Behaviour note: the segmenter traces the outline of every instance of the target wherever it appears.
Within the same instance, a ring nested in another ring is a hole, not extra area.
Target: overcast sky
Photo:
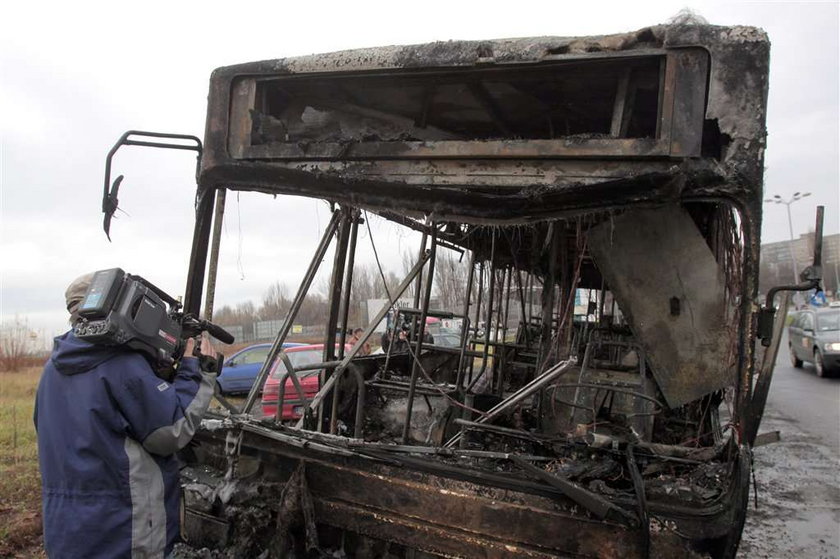
[[[826,234],[838,233],[838,178],[838,3],[724,2],[440,2],[355,2],[141,2],[135,3],[45,2],[6,2],[0,24],[0,318],[26,317],[30,325],[52,335],[66,328],[63,292],[70,280],[87,271],[118,266],[144,276],[174,295],[182,294],[192,232],[195,158],[190,153],[125,147],[115,158],[114,173],[126,175],[119,201],[124,211],[112,225],[112,244],[101,231],[101,202],[105,155],[128,128],[203,135],[208,79],[213,68],[236,63],[361,47],[446,40],[549,35],[567,36],[623,32],[666,21],[685,6],[718,25],[746,24],[765,28],[772,42],[766,185],[767,196],[807,191],[813,195],[792,206],[794,234],[812,229],[815,205],[827,206]],[[217,302],[223,304],[258,298],[275,279],[296,286],[330,213],[325,203],[316,200],[233,193],[228,197]],[[387,223],[375,223],[374,236],[388,261],[396,267],[401,249],[414,249],[415,241]],[[781,204],[765,207],[764,243],[788,238],[787,212]]]

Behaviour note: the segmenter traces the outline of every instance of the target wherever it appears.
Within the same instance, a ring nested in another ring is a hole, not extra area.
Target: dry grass
[[[0,373],[0,557],[45,557],[42,545],[41,502],[40,479],[37,460],[37,445],[33,420],[35,394],[42,367],[29,367],[16,371]]]

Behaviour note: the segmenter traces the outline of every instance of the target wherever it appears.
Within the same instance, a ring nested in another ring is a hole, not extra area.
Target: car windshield
[[[322,350],[318,349],[311,349],[311,350],[288,352],[286,353],[292,365],[296,368],[303,366],[321,362],[323,360]],[[272,369],[272,378],[279,378],[284,375],[287,369],[284,361],[278,360]],[[318,369],[311,371],[303,371],[297,377],[302,378],[314,374],[318,374]]]
[[[840,330],[840,311],[834,311],[830,312],[820,313],[818,316],[818,331],[833,331]]]
[[[440,335],[435,338],[435,344],[440,346],[449,347],[459,347],[459,337],[452,335]]]
[[[243,365],[257,363],[263,363],[267,357],[271,346],[264,346],[251,349],[244,351],[236,360],[237,363]]]

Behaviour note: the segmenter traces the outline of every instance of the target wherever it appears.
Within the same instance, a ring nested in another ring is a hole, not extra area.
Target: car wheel
[[[817,377],[823,377],[827,376],[827,372],[826,372],[822,357],[818,349],[814,349],[814,364],[816,371]]]
[[[789,351],[790,359],[791,363],[794,368],[801,368],[803,364],[802,360],[797,358],[793,348],[792,344],[789,344]]]

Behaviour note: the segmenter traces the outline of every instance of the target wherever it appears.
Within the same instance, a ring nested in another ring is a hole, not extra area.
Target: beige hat
[[[70,323],[72,326],[78,319],[77,310],[87,291],[95,274],[91,272],[78,277],[69,285],[65,292],[66,307],[71,316]]]

